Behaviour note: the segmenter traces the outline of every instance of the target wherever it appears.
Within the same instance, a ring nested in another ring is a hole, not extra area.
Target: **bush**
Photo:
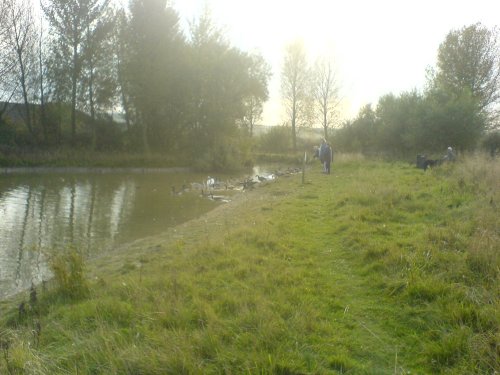
[[[284,153],[290,150],[292,146],[291,129],[285,126],[275,126],[277,127],[272,127],[269,131],[257,137],[257,147],[260,151],[274,153]]]
[[[96,148],[101,151],[118,150],[122,149],[123,143],[123,132],[117,124],[113,122],[104,120],[97,120],[95,125],[96,127]]]
[[[491,156],[495,156],[500,153],[500,131],[492,131],[487,134],[483,139],[481,143],[482,144],[482,148]]]
[[[250,139],[243,137],[239,139],[231,138],[222,139],[210,148],[205,151],[202,156],[193,161],[195,169],[202,171],[233,171],[241,169],[243,167],[251,166],[253,163],[250,156]]]
[[[0,146],[14,146],[15,144],[16,132],[14,126],[7,122],[1,118],[0,119],[0,136],[1,142]]]

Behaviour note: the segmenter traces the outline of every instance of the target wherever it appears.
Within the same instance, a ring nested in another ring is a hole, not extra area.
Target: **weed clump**
[[[54,280],[56,284],[58,294],[62,297],[71,300],[76,300],[86,298],[89,294],[90,291],[88,282],[85,276],[85,260],[77,251],[73,250],[66,253],[57,255],[52,258],[50,265],[52,271],[54,275]]]

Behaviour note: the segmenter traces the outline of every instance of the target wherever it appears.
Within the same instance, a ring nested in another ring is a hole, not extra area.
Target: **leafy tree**
[[[258,136],[258,147],[260,151],[271,153],[285,153],[290,151],[291,141],[291,135],[289,129],[285,126],[272,126],[268,131]]]
[[[353,124],[353,126],[356,130],[357,139],[358,139],[361,146],[361,151],[366,154],[376,151],[376,145],[377,127],[378,123],[376,113],[372,108],[370,104],[368,104],[361,108],[358,115]]]
[[[87,27],[85,37],[82,46],[82,69],[81,102],[86,110],[90,115],[92,126],[92,144],[95,149],[96,142],[96,112],[103,112],[112,109],[116,90],[116,76],[114,68],[113,43],[112,35],[114,24],[114,15],[106,3],[102,7],[95,8],[94,12],[100,12],[100,14],[95,14],[91,16],[96,21],[87,23]]]
[[[339,91],[340,89],[338,80],[335,74],[332,61],[321,58],[317,60],[314,68],[312,93],[315,103],[317,116],[323,127],[325,139],[328,137],[328,129],[332,127],[340,101]]]
[[[130,16],[127,31],[124,35],[127,47],[125,68],[131,104],[135,108],[137,124],[141,131],[142,146],[145,152],[150,152],[150,143],[154,141],[156,148],[164,147],[170,149],[178,133],[176,128],[180,121],[178,116],[182,113],[182,106],[175,102],[181,98],[185,99],[182,94],[182,78],[186,76],[181,72],[183,65],[182,57],[183,55],[184,39],[180,31],[178,15],[167,0],[132,0],[130,4]]]
[[[425,114],[422,120],[422,124],[421,137],[417,144],[426,145],[426,149],[433,151],[443,151],[449,146],[463,150],[470,150],[475,148],[479,139],[485,128],[486,119],[484,113],[477,111],[477,102],[475,97],[471,93],[465,92],[458,96],[445,90],[433,90],[426,96],[425,103]]]
[[[411,153],[420,152],[419,147],[426,147],[418,142],[422,137],[424,110],[424,97],[415,91],[402,93],[398,98],[391,93],[380,98],[377,106],[376,115],[378,119],[377,146],[380,151],[385,154],[390,154],[398,156],[405,156]]]
[[[52,66],[58,73],[59,79],[55,80],[56,84],[61,84],[65,80],[70,82],[71,124],[71,132],[72,140],[75,141],[76,131],[77,92],[82,83],[81,78],[82,71],[84,64],[84,45],[89,35],[89,30],[94,28],[99,21],[104,11],[108,6],[110,0],[47,0],[42,4],[42,8],[49,21],[54,34]],[[67,90],[59,89],[60,96]]]
[[[296,134],[298,126],[305,125],[308,119],[308,115],[310,110],[310,86],[308,81],[309,77],[309,69],[307,63],[305,48],[302,42],[298,40],[286,45],[285,54],[281,76],[281,92],[291,124],[293,148],[295,152],[297,148]]]
[[[47,50],[45,60],[45,71],[42,72],[45,81],[43,94],[45,103],[44,108],[44,114],[46,117],[46,132],[50,134],[49,139],[49,143],[59,144],[62,139],[63,122],[66,122],[69,114],[69,121],[71,121],[71,105],[68,106],[71,96],[71,91],[72,83],[68,76],[67,65],[64,56],[69,56],[69,51],[55,38],[48,38],[47,45]]]
[[[114,18],[114,25],[112,37],[112,42],[113,60],[115,64],[115,68],[117,91],[119,98],[116,104],[121,106],[124,112],[127,129],[129,133],[131,129],[132,116],[130,83],[127,79],[126,64],[127,66],[127,18],[124,10],[122,9],[118,10]]]
[[[248,69],[248,73],[251,87],[250,86],[251,93],[245,101],[245,115],[243,119],[243,124],[247,129],[251,137],[253,134],[253,129],[256,122],[262,119],[263,105],[268,98],[268,89],[267,85],[271,75],[271,68],[261,55],[254,54],[250,56],[251,64]]]
[[[231,46],[224,37],[221,31],[216,28],[211,20],[209,12],[205,12],[196,22],[191,25],[190,48],[190,109],[187,116],[187,124],[190,148],[195,148],[198,157],[210,160],[221,160],[220,156],[229,152],[233,154],[227,160],[231,158],[244,158],[237,150],[227,145],[234,144],[239,135],[238,125],[248,116],[249,104],[254,99],[254,103],[263,101],[267,94],[267,74],[263,62]]]
[[[484,150],[488,152],[491,157],[495,157],[500,154],[500,131],[496,130],[498,131],[492,131],[487,133],[482,141],[482,146]]]
[[[354,120],[345,122],[341,128],[336,131],[334,142],[334,148],[340,151],[347,152],[360,152],[367,154],[378,151],[376,140],[378,120],[375,112],[369,104],[361,108],[357,116]]]
[[[477,111],[484,115],[489,125],[492,125],[499,115],[498,106],[500,102],[500,48],[497,29],[489,29],[479,23],[448,32],[444,42],[440,46],[438,52],[437,70],[434,84],[442,90],[448,91],[458,98],[462,95],[468,96],[477,102]]]

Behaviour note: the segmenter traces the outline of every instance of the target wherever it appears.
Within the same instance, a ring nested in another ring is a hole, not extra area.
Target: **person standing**
[[[327,143],[325,138],[323,138],[321,142],[321,144],[319,148],[319,159],[323,166],[323,173],[326,173],[326,153]]]
[[[333,152],[331,147],[327,142],[325,152],[325,172],[326,174],[330,174],[331,168],[331,163],[333,160]]]
[[[454,151],[451,146],[447,148],[447,153],[442,160],[447,161],[454,162],[456,157]]]

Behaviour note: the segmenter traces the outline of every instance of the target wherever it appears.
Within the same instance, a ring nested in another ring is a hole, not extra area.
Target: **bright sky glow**
[[[449,31],[478,22],[490,28],[500,24],[500,0],[421,0],[417,1],[395,0],[252,0],[176,0],[172,3],[185,25],[199,15],[207,3],[215,23],[224,30],[231,43],[245,51],[259,51],[272,66],[273,78],[270,84],[270,99],[264,109],[264,124],[279,124],[286,120],[282,112],[280,102],[280,76],[285,44],[297,38],[302,38],[310,54],[311,62],[319,55],[332,56],[341,85],[342,95],[345,99],[342,118],[354,118],[361,106],[370,103],[375,104],[382,95],[424,88],[426,68],[436,64],[437,49]]]

